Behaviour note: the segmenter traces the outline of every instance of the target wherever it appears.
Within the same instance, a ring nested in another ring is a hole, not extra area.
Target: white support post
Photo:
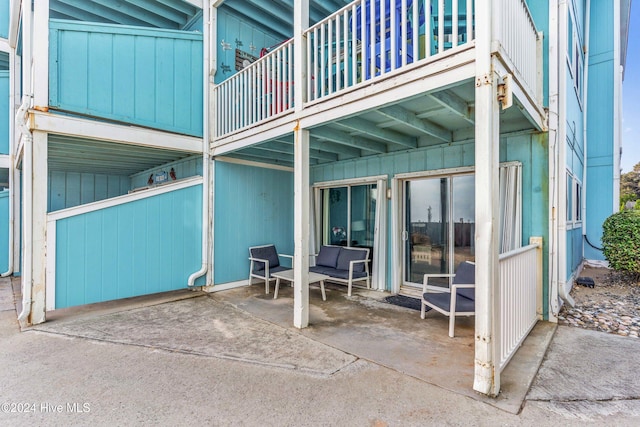
[[[474,390],[495,397],[500,389],[500,374],[496,360],[499,331],[499,298],[499,273],[498,266],[499,252],[498,248],[499,236],[499,204],[498,197],[486,197],[487,194],[499,195],[499,118],[500,107],[497,97],[497,77],[494,70],[491,52],[493,1],[488,1],[485,7],[476,9],[477,32],[476,37],[476,77],[475,100],[476,109],[475,132],[475,172],[476,248],[476,297]]]
[[[309,182],[309,149],[310,131],[297,128],[294,132],[294,223],[294,239],[295,243],[293,267],[294,271],[294,327],[303,328],[308,326],[309,318],[309,238],[310,206],[309,199],[310,195]]]
[[[35,131],[33,135],[33,165],[32,190],[31,194],[32,200],[32,239],[30,243],[32,254],[32,303],[30,324],[37,324],[45,321],[45,305],[46,261],[47,193],[48,172],[47,165],[47,153],[48,137],[47,133]]]
[[[49,24],[49,0],[40,0],[34,3],[33,22],[35,31],[33,33],[33,79],[34,107],[44,111],[48,110],[49,90]]]
[[[294,275],[294,326],[298,328],[304,328],[308,326],[309,318],[309,281],[308,274],[309,268],[310,196],[309,173],[309,152],[310,134],[308,130],[300,129],[299,122],[294,131],[294,259],[293,263]],[[295,81],[303,82],[306,78],[306,41],[303,36],[303,32],[309,27],[309,0],[296,0],[294,4],[294,75]],[[296,112],[300,112],[305,98],[304,89],[305,85],[296,85],[294,102]]]

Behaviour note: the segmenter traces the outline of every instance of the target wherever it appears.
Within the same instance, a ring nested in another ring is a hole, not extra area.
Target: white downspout
[[[12,0],[10,4],[9,33],[9,44],[11,48],[16,49],[17,44],[19,27],[19,23],[21,4],[21,0]]]
[[[30,103],[30,97],[25,95],[22,103],[16,115],[16,126],[20,129],[23,139],[23,215],[23,241],[22,246],[23,250],[22,279],[22,310],[18,317],[18,322],[24,326],[31,312],[32,294],[32,258],[31,249],[24,250],[25,247],[31,245],[33,235],[32,212],[33,150],[33,138],[27,122],[28,116],[28,110]]]
[[[582,212],[582,233],[588,242],[587,231],[587,211],[586,207],[587,203],[587,162],[588,164],[587,139],[588,135],[587,128],[588,119],[587,115],[588,101],[588,81],[590,34],[590,6],[591,0],[586,1],[585,22],[585,49],[584,53],[585,57],[584,64],[584,72],[582,96],[583,104],[583,150],[584,154],[583,171],[582,192],[581,196],[582,204],[581,208]],[[584,258],[584,239],[583,241],[583,260]]]
[[[613,74],[614,78],[613,107],[613,208],[612,213],[619,212],[620,188],[620,178],[621,172],[620,168],[621,154],[621,130],[622,84],[623,70],[621,64],[621,37],[620,30],[621,20],[620,1],[614,1],[614,23],[613,27],[614,33],[614,53]]]
[[[195,280],[208,272],[209,249],[210,221],[209,197],[210,177],[209,165],[210,161],[210,145],[209,114],[210,110],[209,101],[209,75],[211,21],[209,0],[203,1],[203,17],[206,17],[203,30],[203,143],[202,166],[203,175],[202,190],[202,261],[201,268],[189,276],[187,285],[192,288],[195,284]]]

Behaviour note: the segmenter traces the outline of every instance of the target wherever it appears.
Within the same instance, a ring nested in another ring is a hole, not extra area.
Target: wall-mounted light
[[[387,188],[386,192],[386,196],[388,200],[391,200],[392,196],[391,188]]]

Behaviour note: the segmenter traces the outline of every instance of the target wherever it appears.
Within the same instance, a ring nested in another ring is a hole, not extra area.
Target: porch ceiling
[[[221,7],[230,10],[235,14],[239,15],[258,27],[263,29],[268,33],[276,33],[282,40],[286,40],[292,37],[293,31],[294,0],[225,0]],[[354,0],[309,0],[310,12],[309,10],[311,24],[318,22],[353,1]],[[259,17],[259,21],[255,19]]]
[[[50,171],[103,174],[129,176],[194,154],[175,151],[93,140],[56,135],[50,135],[48,142],[48,167]]]
[[[406,99],[399,103],[369,110],[358,115],[342,118],[311,129],[310,156],[311,165],[439,145],[473,140],[475,136],[475,89],[473,80],[467,80],[454,86],[443,88]],[[225,154],[225,156],[251,161],[265,162],[289,167],[293,167],[293,134],[289,133],[249,147]],[[501,133],[521,132],[534,128],[523,112],[518,100],[514,98],[514,106],[501,112]]]
[[[50,0],[50,16],[54,18],[106,23],[173,29],[181,29],[200,13],[200,9],[187,1],[177,0]]]

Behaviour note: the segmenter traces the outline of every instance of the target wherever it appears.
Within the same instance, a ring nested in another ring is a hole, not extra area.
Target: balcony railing
[[[312,101],[374,79],[416,62],[439,54],[467,43],[473,39],[473,0],[464,1],[440,0],[356,0],[310,28],[305,33],[307,48],[307,100]],[[464,10],[460,10],[460,4],[465,5]]]
[[[202,63],[202,33],[110,24],[78,22],[65,20],[50,19],[49,62],[49,108],[68,112],[102,118],[188,135],[201,136],[203,131]]]
[[[214,88],[213,97],[217,113],[215,124],[214,136],[218,137],[256,124],[292,110],[294,106],[294,77],[293,38]]]
[[[305,63],[295,63],[293,56],[294,46],[293,39],[286,42],[270,53],[215,87],[213,97],[218,117],[215,122],[214,138],[222,137],[281,116],[294,110],[294,89],[305,88],[304,104],[315,103],[323,99],[372,82],[418,63],[427,63],[469,45],[475,38],[475,0],[356,0],[306,30],[303,35],[306,53]],[[524,0],[495,0],[495,38],[514,68],[520,82],[529,89],[537,100],[541,99],[539,42],[537,30]],[[293,83],[294,64],[306,68],[306,81]]]
[[[511,62],[515,70],[521,76],[521,82],[534,94],[538,101],[541,101],[541,84],[538,79],[542,59],[538,52],[539,37],[535,24],[525,0],[498,0],[497,14],[493,17],[497,20],[495,27],[496,31],[494,38],[499,41]]]
[[[541,291],[542,265],[541,245],[536,243],[500,255],[499,266],[500,281],[499,285],[500,303],[499,307],[500,313],[500,320],[498,324],[500,332],[497,336],[497,355],[499,359],[498,369],[502,370],[522,343],[538,319],[538,298]]]

